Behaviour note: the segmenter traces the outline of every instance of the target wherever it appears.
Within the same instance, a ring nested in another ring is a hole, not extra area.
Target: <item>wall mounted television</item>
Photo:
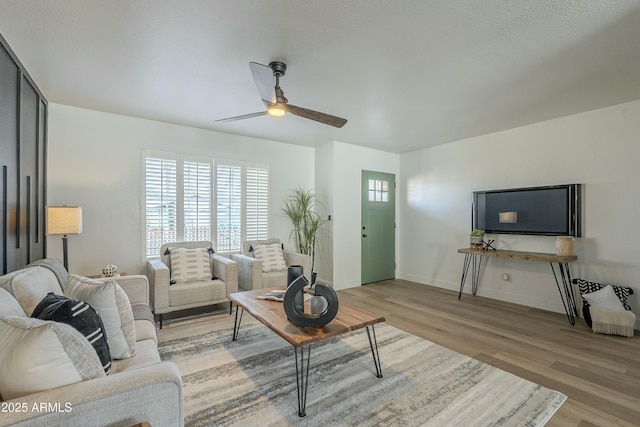
[[[564,236],[581,237],[582,219],[581,198],[582,184],[567,184],[536,187],[494,190],[473,192],[472,229],[483,229],[487,233]]]

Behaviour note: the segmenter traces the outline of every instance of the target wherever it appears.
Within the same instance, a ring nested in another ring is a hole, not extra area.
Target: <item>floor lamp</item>
[[[47,216],[47,234],[52,235],[62,235],[63,247],[63,263],[66,270],[69,271],[68,266],[68,252],[67,245],[68,235],[73,234],[80,234],[82,231],[82,208],[77,206],[49,206],[46,208]]]

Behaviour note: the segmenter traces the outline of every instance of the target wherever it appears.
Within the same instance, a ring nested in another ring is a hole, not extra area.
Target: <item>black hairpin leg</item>
[[[298,417],[306,417],[306,403],[310,358],[311,344],[308,347],[306,362],[306,373],[305,371],[304,348],[300,348],[300,362],[298,362],[298,348],[294,346],[294,356],[296,364],[296,377],[297,385],[298,407]]]
[[[237,340],[239,330],[242,318],[242,313],[243,315],[244,310],[240,305],[236,306],[236,312],[234,326],[233,336],[232,340],[235,341]],[[241,310],[240,312],[240,316],[238,316],[238,311]]]
[[[371,325],[371,334],[368,326],[366,329],[373,358],[376,371],[376,378],[383,378],[381,367],[378,349],[377,341],[375,333],[375,329],[373,325]],[[372,339],[373,336],[373,341]]]
[[[230,316],[232,313],[233,302],[231,301],[230,300],[229,311]]]
[[[458,299],[460,299],[462,295],[470,263],[471,259],[471,255],[467,253],[465,253],[465,257],[464,262],[462,275],[461,279],[460,288]]]
[[[472,295],[476,295],[478,287],[479,280],[483,257],[479,255],[465,253],[465,258],[464,262],[459,294],[458,299],[461,299],[465,283],[470,265],[471,267],[472,291]]]
[[[576,306],[575,297],[571,283],[571,278],[568,264],[558,263],[560,276],[562,281],[562,287],[560,284],[553,264],[551,261],[550,264],[558,290],[560,294],[566,315],[571,325],[575,325],[576,320],[575,319],[578,315],[577,304]]]

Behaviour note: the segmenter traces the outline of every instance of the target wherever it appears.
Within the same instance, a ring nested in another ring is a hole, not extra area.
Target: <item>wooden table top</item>
[[[462,253],[493,257],[507,258],[533,261],[550,262],[561,263],[563,264],[577,260],[577,255],[564,256],[548,253],[527,252],[506,250],[489,250],[466,248],[462,248],[457,251],[458,253]]]
[[[257,297],[271,291],[286,288],[269,288],[229,294],[229,299],[247,311],[255,318],[295,347],[300,347],[325,340],[345,333],[370,326],[385,321],[384,317],[346,303],[339,302],[339,309],[335,318],[322,328],[300,327],[293,324],[287,319],[282,302],[259,299]]]

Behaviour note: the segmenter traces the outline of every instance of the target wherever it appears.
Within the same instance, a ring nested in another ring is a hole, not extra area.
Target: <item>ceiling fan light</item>
[[[285,115],[287,111],[285,105],[275,104],[270,106],[269,106],[268,110],[267,110],[269,114],[276,117],[280,117]]]

